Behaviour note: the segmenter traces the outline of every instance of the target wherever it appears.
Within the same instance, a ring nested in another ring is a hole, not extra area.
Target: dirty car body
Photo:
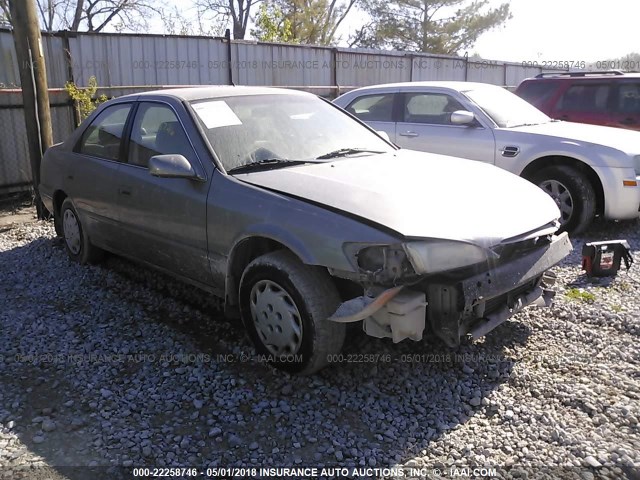
[[[344,323],[361,320],[366,333],[378,337],[421,339],[427,323],[447,345],[456,346],[462,339],[482,336],[528,304],[549,302],[544,273],[568,254],[571,246],[566,234],[557,235],[559,211],[554,202],[532,183],[490,165],[455,158],[397,149],[369,128],[327,102],[307,93],[260,88],[209,87],[170,90],[120,97],[103,105],[64,142],[49,149],[43,159],[40,192],[45,204],[53,213],[70,257],[82,263],[97,260],[101,251],[110,251],[161,270],[224,299],[226,314],[241,317],[258,351],[268,355],[275,365],[296,373],[309,373],[322,368],[344,343]]]

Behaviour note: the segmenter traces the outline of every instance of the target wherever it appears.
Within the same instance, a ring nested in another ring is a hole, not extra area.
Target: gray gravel
[[[444,477],[451,477],[452,468],[496,467],[502,476],[525,478],[618,478],[640,474],[640,254],[639,222],[597,224],[582,237],[574,239],[575,252],[556,270],[559,282],[555,306],[550,309],[527,309],[484,339],[453,352],[434,341],[395,344],[352,331],[343,361],[311,377],[291,377],[263,364],[254,354],[239,323],[221,318],[216,301],[182,284],[112,256],[101,266],[78,266],[69,261],[49,222],[31,222],[0,228],[0,472],[8,478],[30,466],[48,465],[64,479],[64,466],[331,467],[368,467],[368,477],[381,477],[387,467],[437,468]],[[588,281],[579,270],[582,241],[628,238],[637,264],[613,280]]]

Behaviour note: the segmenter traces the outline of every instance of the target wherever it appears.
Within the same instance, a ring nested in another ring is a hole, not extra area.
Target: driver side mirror
[[[149,161],[149,173],[154,176],[164,178],[183,178],[187,179],[204,180],[201,176],[197,174],[193,167],[183,155],[175,154],[164,154],[152,156]]]
[[[451,119],[450,117],[451,124],[456,125],[468,125],[472,124],[475,120],[475,115],[471,112],[463,110],[458,110],[451,113]]]

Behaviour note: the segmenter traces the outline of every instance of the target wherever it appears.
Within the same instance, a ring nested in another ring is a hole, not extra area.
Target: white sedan
[[[553,120],[525,101],[500,86],[467,82],[415,82],[380,85],[356,89],[337,98],[334,103],[377,130],[386,132],[394,143],[404,148],[454,156],[490,163],[530,180],[545,190],[556,202],[562,214],[561,222],[564,230],[578,232],[587,227],[596,214],[617,220],[638,218],[640,203],[640,132]]]

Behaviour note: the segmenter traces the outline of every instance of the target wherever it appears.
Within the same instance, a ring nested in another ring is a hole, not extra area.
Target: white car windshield
[[[476,104],[500,127],[512,127],[545,123],[551,120],[548,116],[521,98],[514,94],[503,88],[488,86],[462,92]]]
[[[309,161],[319,161],[355,155],[368,155],[393,151],[394,148],[371,131],[332,105],[314,96],[289,94],[264,94],[235,96],[194,101],[191,104],[209,141],[226,171],[237,170],[253,164],[286,166]]]

